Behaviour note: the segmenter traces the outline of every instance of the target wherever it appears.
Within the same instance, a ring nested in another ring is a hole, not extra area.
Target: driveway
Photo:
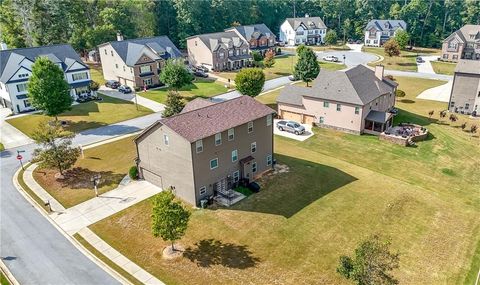
[[[417,96],[417,98],[421,99],[430,100],[448,103],[450,98],[451,91],[453,86],[453,80],[449,80],[447,83],[439,86],[428,89],[424,91]]]
[[[293,133],[278,130],[277,126],[276,128],[276,123],[281,120],[275,119],[274,122],[274,134],[277,135],[285,137],[299,141],[304,141],[309,138],[313,136],[312,125],[310,124],[300,124],[305,127],[305,133],[301,135],[296,135]]]
[[[108,96],[128,101],[135,103],[135,99],[136,100],[138,104],[145,107],[150,109],[155,112],[163,112],[165,105],[141,96],[135,96],[135,93],[133,92],[129,94],[125,94],[118,91],[114,89],[109,88],[105,86],[101,86],[98,92],[99,92]]]
[[[0,108],[0,141],[4,145],[5,149],[12,148],[19,146],[33,143],[33,140],[11,125],[4,120],[11,114],[11,110],[7,108]]]
[[[421,56],[424,61],[420,63],[417,63],[418,72],[423,73],[435,74],[435,73],[431,64],[431,61],[434,61],[438,59],[438,56]]]

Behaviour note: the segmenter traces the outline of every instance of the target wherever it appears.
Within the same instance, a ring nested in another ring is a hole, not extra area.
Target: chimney
[[[383,80],[384,74],[384,66],[382,65],[376,65],[375,68],[375,75],[379,80]]]
[[[309,16],[309,14],[305,14],[305,18],[308,18]]]
[[[2,42],[0,42],[0,50],[7,50],[8,48],[6,43]]]
[[[117,32],[117,41],[123,41],[124,40],[123,35],[119,32]]]

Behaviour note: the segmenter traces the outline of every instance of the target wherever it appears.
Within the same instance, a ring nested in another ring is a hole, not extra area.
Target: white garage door
[[[154,173],[143,168],[141,168],[142,173],[145,180],[161,188],[163,188],[161,176],[158,175]]]

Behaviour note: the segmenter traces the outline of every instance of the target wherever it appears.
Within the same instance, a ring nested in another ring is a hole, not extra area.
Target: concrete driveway
[[[453,80],[449,80],[447,83],[439,86],[428,89],[424,91],[417,96],[417,98],[421,99],[437,101],[442,102],[449,102],[451,92],[453,85]]]
[[[293,133],[278,130],[277,126],[276,128],[276,123],[281,120],[275,119],[274,122],[274,134],[277,135],[285,137],[299,141],[304,141],[309,138],[313,136],[312,125],[308,124],[300,124],[305,127],[305,133],[301,135],[296,135]]]
[[[435,74],[435,73],[431,64],[431,61],[433,61],[437,60],[438,56],[421,56],[424,61],[420,63],[417,63],[418,72],[422,73]]]

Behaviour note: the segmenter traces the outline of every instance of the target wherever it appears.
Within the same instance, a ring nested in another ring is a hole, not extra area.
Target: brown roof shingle
[[[195,99],[187,103],[182,110],[181,113],[183,113],[191,111],[208,106],[215,104],[215,102],[213,102],[207,99],[201,98],[195,98]]]

